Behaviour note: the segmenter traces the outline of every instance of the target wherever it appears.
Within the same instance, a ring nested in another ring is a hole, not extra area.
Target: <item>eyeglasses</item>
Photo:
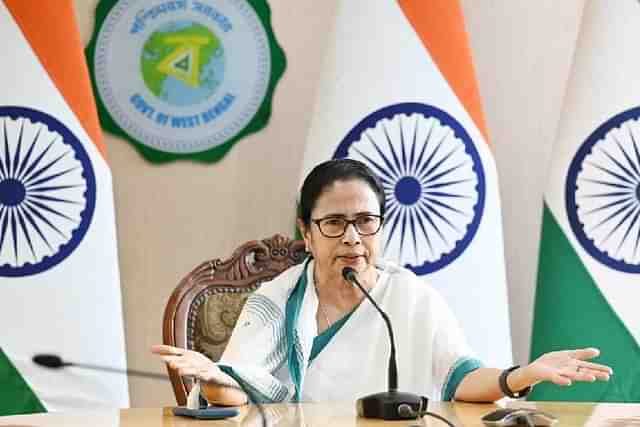
[[[360,236],[368,236],[376,234],[381,228],[383,221],[383,217],[379,215],[367,214],[357,216],[354,220],[349,220],[344,217],[337,216],[333,216],[317,219],[312,219],[312,222],[317,225],[322,235],[329,238],[338,238],[343,236],[346,232],[347,227],[351,224],[353,225]]]

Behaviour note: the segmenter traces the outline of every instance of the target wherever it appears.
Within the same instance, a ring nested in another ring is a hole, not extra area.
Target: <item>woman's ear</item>
[[[299,233],[301,235],[305,242],[305,250],[306,252],[310,252],[310,248],[308,234],[308,230],[306,226],[302,220],[301,219],[297,219],[296,221]]]

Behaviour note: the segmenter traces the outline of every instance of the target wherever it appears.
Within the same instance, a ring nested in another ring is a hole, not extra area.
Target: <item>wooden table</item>
[[[81,411],[69,413],[56,413],[0,417],[0,426],[24,427],[28,426],[103,427],[164,427],[205,426],[209,425],[222,426],[262,426],[261,418],[256,407],[243,407],[240,416],[228,420],[212,421],[203,421],[173,416],[169,408],[140,408],[117,410],[91,411]],[[556,427],[586,426],[591,427],[640,427],[640,404],[599,404],[554,402],[550,403],[510,402],[505,406],[534,408],[553,414],[560,420]],[[355,426],[362,427],[383,425],[385,421],[357,418],[353,403],[318,403],[296,405],[290,404],[264,405],[264,411],[269,421],[268,426],[305,426],[310,427],[339,426]],[[480,417],[497,408],[495,404],[476,404],[432,402],[429,406],[429,410],[444,416],[454,423],[457,427],[483,426]],[[393,426],[416,426],[423,425],[419,420],[386,422]],[[431,427],[446,427],[444,423],[426,416],[424,425]]]

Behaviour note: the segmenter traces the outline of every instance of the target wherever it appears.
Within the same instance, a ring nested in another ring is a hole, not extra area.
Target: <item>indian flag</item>
[[[351,0],[339,3],[337,17],[329,43],[304,158],[303,177],[317,164],[328,159],[348,157],[362,161],[380,176],[386,193],[384,256],[411,269],[443,294],[463,327],[473,348],[487,365],[502,366],[510,364],[512,358],[500,207],[496,169],[486,130],[461,8],[456,0]]]
[[[70,361],[126,368],[111,174],[107,164],[81,41],[74,17],[73,2],[69,0],[36,2],[20,0],[5,0],[0,3],[0,39],[2,43],[0,106],[0,325],[0,415],[84,408],[129,406],[128,387],[126,377],[72,369],[53,371],[33,365],[31,359],[37,353],[55,353]]]
[[[601,348],[600,362],[613,366],[614,374],[608,383],[578,384],[565,388],[538,385],[534,390],[531,399],[640,402],[640,312],[638,305],[640,297],[640,80],[637,76],[640,65],[637,42],[640,37],[640,3],[635,0],[606,1],[599,0],[586,3],[562,115],[554,148],[548,185],[544,200],[544,210],[532,342],[531,359],[551,350],[592,346]]]

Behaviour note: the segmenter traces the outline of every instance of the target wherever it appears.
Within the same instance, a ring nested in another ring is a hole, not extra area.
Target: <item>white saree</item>
[[[318,300],[313,283],[313,260],[288,269],[269,283],[265,283],[247,300],[223,355],[218,363],[224,371],[232,375],[254,400],[266,402],[299,401],[337,401],[354,400],[360,397],[387,389],[387,365],[390,351],[388,334],[383,319],[366,299],[359,305],[312,362],[308,362],[313,341],[317,334],[316,316]],[[397,346],[398,380],[399,390],[424,395],[434,400],[451,400],[457,386],[465,375],[480,366],[480,362],[474,357],[454,316],[440,295],[409,271],[389,262],[379,265],[379,279],[370,294],[391,319]],[[199,393],[199,387],[194,387],[192,394]]]

